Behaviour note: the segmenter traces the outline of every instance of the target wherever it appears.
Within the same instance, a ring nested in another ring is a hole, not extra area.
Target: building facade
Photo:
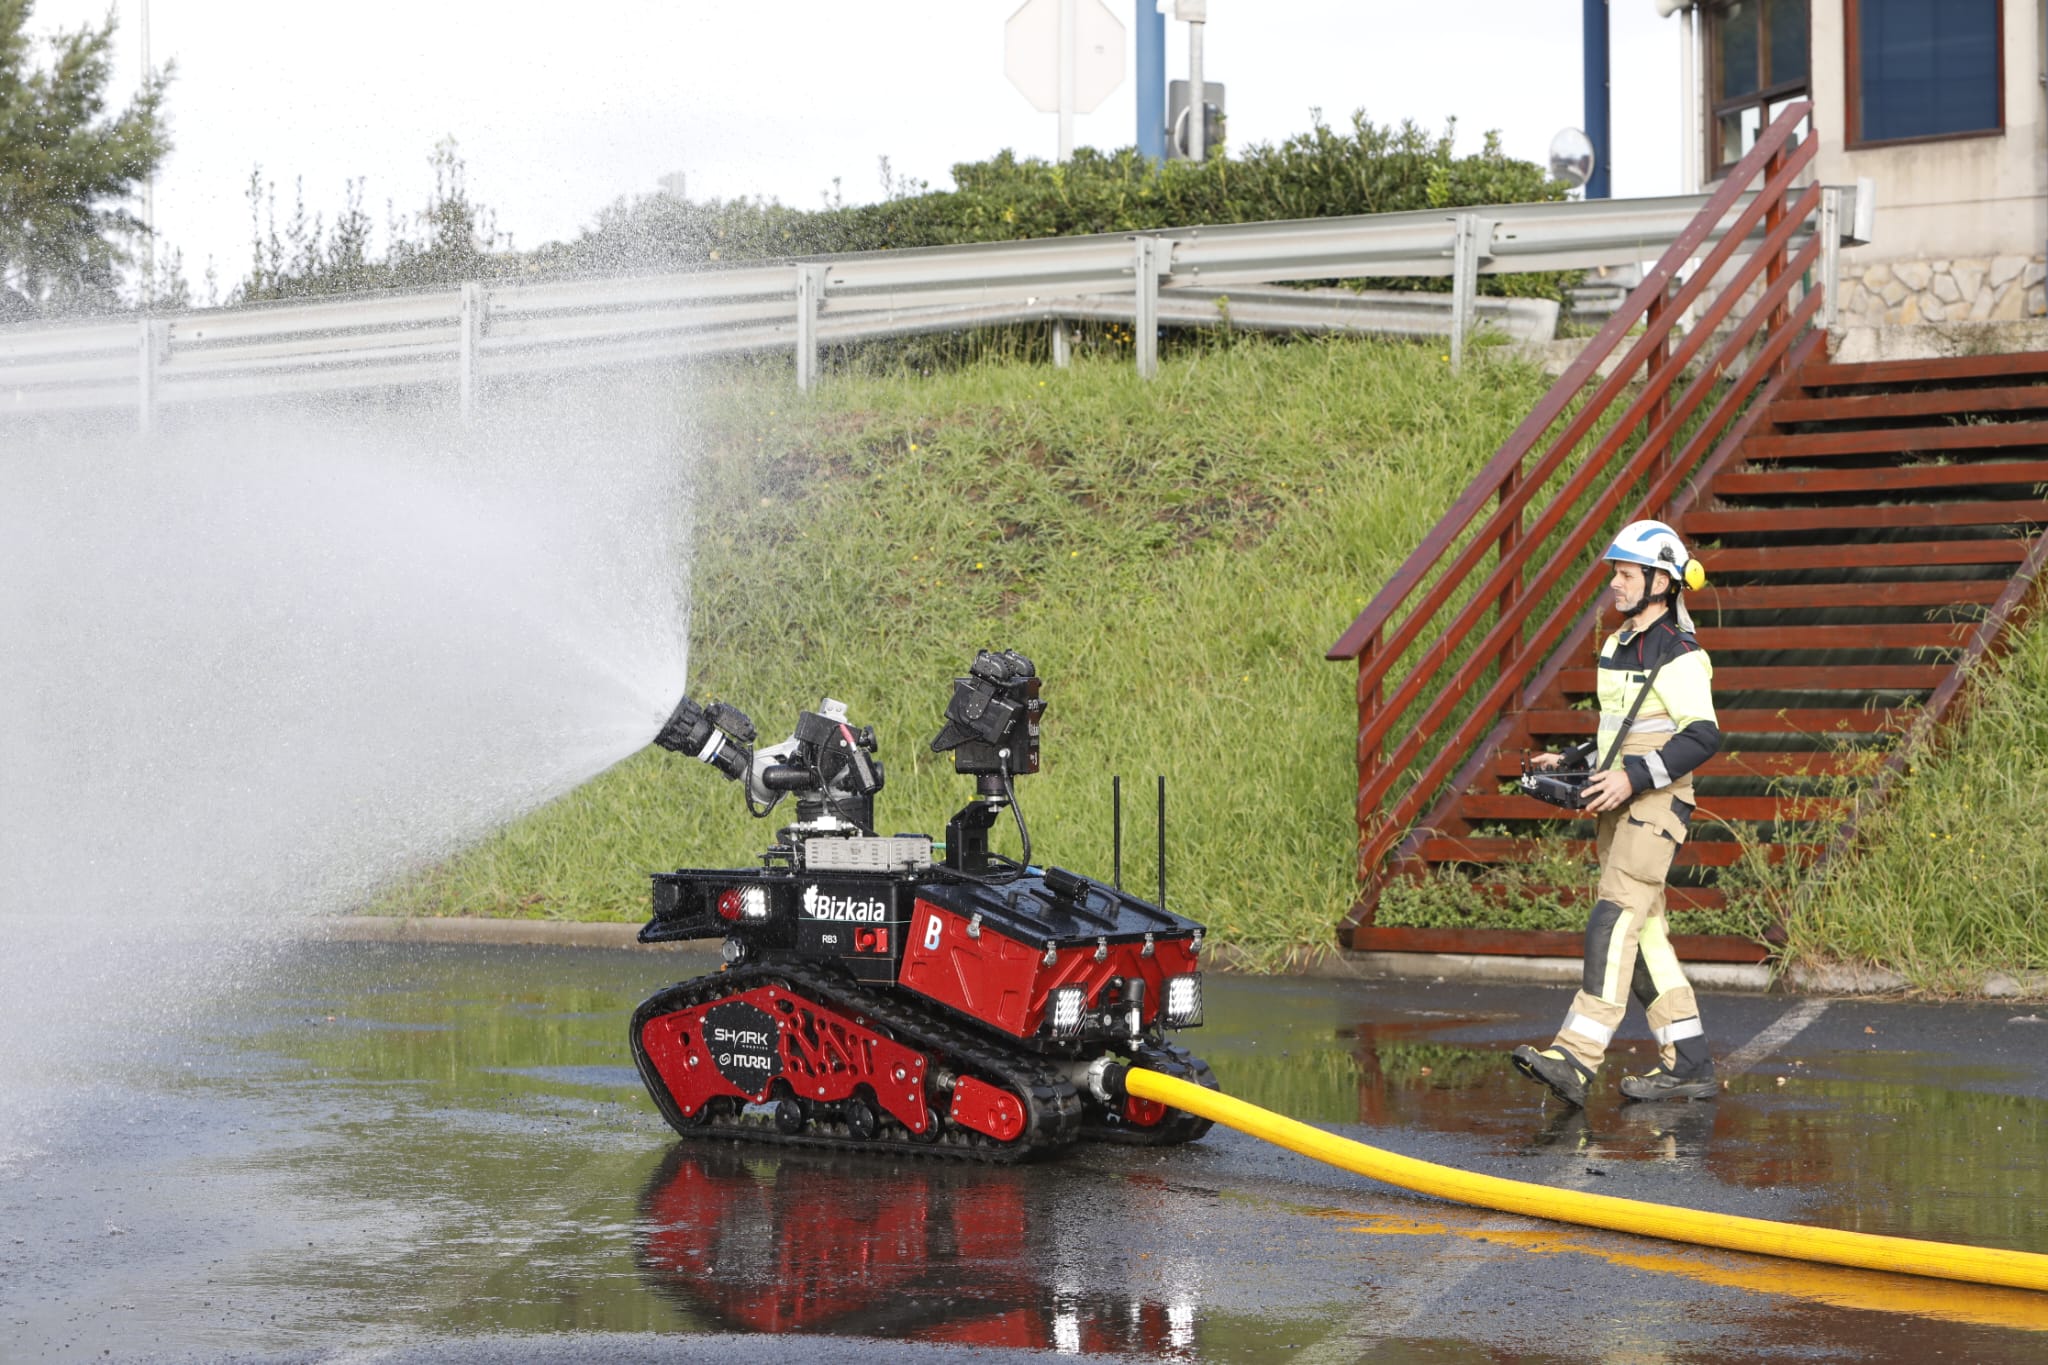
[[[1687,85],[1692,91],[1686,160],[1710,184],[1738,160],[1776,111],[1799,98],[1813,101],[1813,132],[1820,138],[1814,177],[1826,185],[1873,181],[1878,214],[1871,243],[1844,251],[1839,307],[1844,328],[2023,321],[2048,314],[2048,24],[2048,0],[1696,0],[1688,5],[1659,0],[1686,25]]]

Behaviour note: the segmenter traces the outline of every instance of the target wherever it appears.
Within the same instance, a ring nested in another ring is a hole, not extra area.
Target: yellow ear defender
[[[1683,585],[1687,590],[1696,591],[1704,587],[1707,580],[1707,574],[1700,560],[1696,557],[1689,560],[1682,574]]]

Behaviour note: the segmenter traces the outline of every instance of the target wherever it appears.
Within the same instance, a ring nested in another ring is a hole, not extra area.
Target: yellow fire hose
[[[1465,1171],[1395,1154],[1318,1129],[1206,1088],[1144,1068],[1129,1067],[1122,1079],[1128,1094],[1184,1110],[1328,1164],[1374,1180],[1467,1205],[1538,1218],[1711,1247],[1844,1266],[2048,1292],[2048,1255],[1804,1226],[1561,1189]]]

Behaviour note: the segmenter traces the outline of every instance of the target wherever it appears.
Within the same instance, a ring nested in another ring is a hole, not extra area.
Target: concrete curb
[[[346,916],[320,922],[310,936],[328,941],[476,945],[492,944],[584,947],[655,952],[694,952],[716,957],[719,944],[707,941],[647,945],[637,942],[640,923],[594,922],[443,917],[396,917]]]
[[[1577,958],[1521,956],[1490,954],[1446,954],[1336,950],[1307,963],[1282,968],[1271,974],[1323,979],[1407,979],[1460,980],[1478,982],[1577,985],[1583,977],[1583,963]],[[1762,964],[1688,964],[1687,972],[1696,986],[1715,991],[1762,992],[1771,988],[1770,970]],[[1243,957],[1224,944],[1206,950],[1212,967],[1228,971],[1255,970],[1245,966]]]
[[[1794,967],[1788,974],[1793,986],[1800,991],[1823,995],[1901,994],[1911,989],[1906,978],[1883,968],[1853,964],[1826,964],[1818,967]]]
[[[534,945],[716,954],[717,945],[707,940],[646,946],[637,942],[638,923],[435,917],[389,917],[353,916],[324,921],[313,936],[331,941],[475,945]],[[1334,951],[1263,974],[1320,979],[1452,979],[1488,982],[1577,983],[1583,971],[1579,960],[1566,958]],[[1761,965],[1696,964],[1688,969],[1696,985],[1716,991],[1763,991],[1770,986],[1769,970]],[[1228,945],[1208,945],[1203,956],[1211,971],[1257,972],[1246,955]]]

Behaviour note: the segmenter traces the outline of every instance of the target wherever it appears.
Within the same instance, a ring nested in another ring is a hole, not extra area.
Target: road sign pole
[[[1175,0],[1175,17],[1188,25],[1188,55],[1189,65],[1187,114],[1188,132],[1185,151],[1188,159],[1200,163],[1206,159],[1206,92],[1204,86],[1204,41],[1208,0]]]
[[[1076,89],[1075,45],[1076,39],[1076,0],[1059,0],[1058,41],[1059,85],[1058,134],[1058,160],[1063,163],[1071,159],[1073,148]]]
[[[1074,117],[1092,112],[1124,81],[1124,28],[1101,0],[1025,0],[1005,23],[1005,74],[1037,110],[1057,114],[1059,161],[1069,160],[1075,147]]]
[[[1167,157],[1165,79],[1165,16],[1157,7],[1157,0],[1135,0],[1136,66],[1136,117],[1137,145],[1140,153],[1155,164],[1163,162]]]

